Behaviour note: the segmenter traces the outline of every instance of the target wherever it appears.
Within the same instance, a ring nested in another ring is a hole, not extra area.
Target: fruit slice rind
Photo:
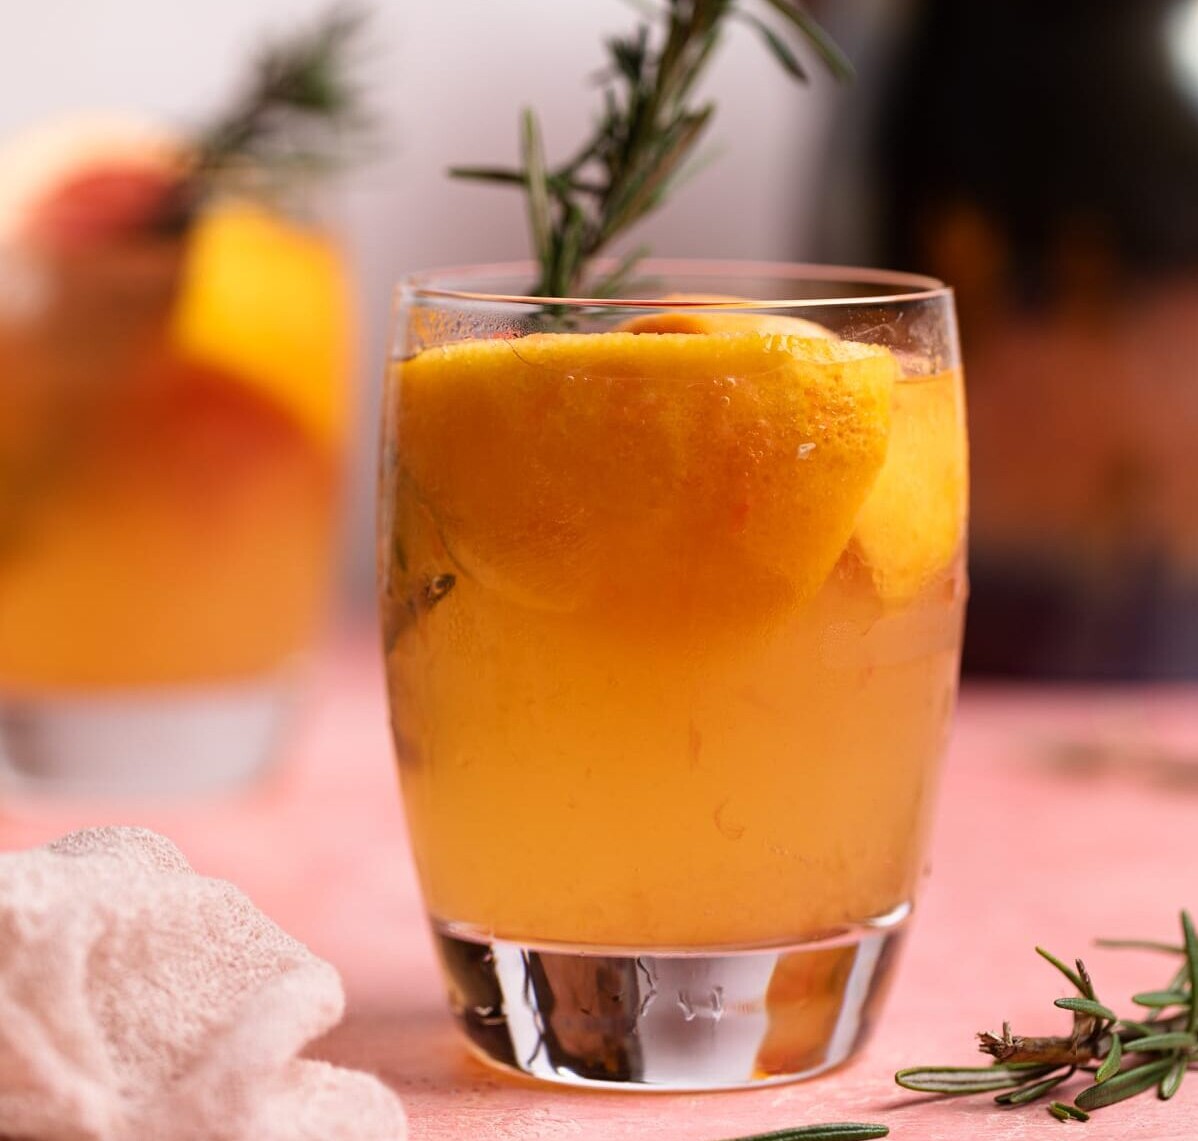
[[[962,546],[966,522],[968,493],[968,462],[962,385],[959,372],[903,379],[895,386],[893,419],[886,461],[858,517],[850,546],[871,569],[876,590],[885,600],[900,603],[914,597],[950,565]]]
[[[815,322],[786,313],[763,313],[751,311],[689,308],[646,314],[628,319],[619,326],[621,330],[643,334],[656,333],[681,333],[692,334],[753,331],[797,336],[807,338],[835,338],[835,334]],[[753,304],[749,299],[732,295],[692,293],[680,293],[663,296],[662,302],[714,303],[730,303]]]

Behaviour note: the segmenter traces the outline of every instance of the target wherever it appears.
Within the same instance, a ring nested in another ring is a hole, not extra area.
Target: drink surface
[[[27,309],[0,295],[0,686],[22,693],[219,681],[273,669],[308,646],[326,605],[340,464],[350,332],[347,293],[339,255],[325,238],[249,202],[228,202],[207,210],[185,234],[54,253],[38,261],[0,248],[0,259],[49,283],[49,293]]]
[[[964,591],[965,433],[959,372],[906,377],[888,350],[829,338],[736,326],[719,331],[532,335],[516,340],[466,341],[426,350],[393,370],[384,407],[393,447],[384,458],[381,561],[385,639],[396,745],[416,859],[433,919],[460,931],[515,940],[645,948],[735,947],[790,943],[892,913],[911,900],[954,691]]]

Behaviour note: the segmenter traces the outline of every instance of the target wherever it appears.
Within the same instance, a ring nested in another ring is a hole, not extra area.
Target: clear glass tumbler
[[[943,746],[954,707],[964,603],[967,460],[962,385],[951,291],[934,280],[890,273],[801,266],[661,262],[642,265],[640,285],[619,299],[549,300],[521,296],[532,269],[504,265],[418,276],[400,286],[384,401],[379,560],[385,649],[394,737],[412,846],[456,1017],[474,1049],[493,1063],[553,1081],[682,1089],[744,1086],[817,1074],[849,1058],[870,1028],[913,904]]]

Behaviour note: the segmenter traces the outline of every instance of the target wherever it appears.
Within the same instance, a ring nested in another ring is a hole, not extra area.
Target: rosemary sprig
[[[199,134],[196,174],[200,178],[247,161],[267,166],[323,168],[335,161],[335,149],[345,135],[366,125],[359,88],[349,80],[353,52],[366,20],[365,11],[356,7],[336,6],[309,27],[261,47],[244,90],[231,107]]]
[[[1055,1000],[1055,1006],[1073,1013],[1073,1028],[1070,1036],[1035,1038],[1017,1036],[1005,1022],[1002,1035],[979,1034],[980,1049],[995,1060],[985,1067],[923,1067],[900,1070],[894,1077],[899,1086],[919,1092],[954,1095],[999,1091],[994,1101],[1006,1107],[1027,1104],[1039,1099],[1082,1068],[1092,1076],[1092,1083],[1078,1092],[1072,1106],[1053,1100],[1047,1111],[1060,1120],[1086,1121],[1089,1113],[1156,1088],[1162,1101],[1175,1095],[1187,1070],[1198,1065],[1198,938],[1189,912],[1181,911],[1182,942],[1180,946],[1137,940],[1105,940],[1102,946],[1135,948],[1182,955],[1184,961],[1163,989],[1135,994],[1131,1002],[1151,1010],[1144,1020],[1120,1018],[1111,1007],[1099,1000],[1091,977],[1080,959],[1071,967],[1041,947],[1035,950],[1066,978],[1079,994]]]
[[[521,115],[521,165],[518,169],[472,166],[451,168],[451,176],[525,187],[532,244],[540,272],[533,294],[545,297],[574,297],[582,287],[590,260],[633,225],[657,208],[683,175],[686,162],[715,114],[714,102],[696,103],[693,90],[712,58],[729,20],[750,24],[788,74],[804,83],[808,77],[799,57],[781,33],[742,6],[743,0],[667,0],[661,13],[663,33],[655,38],[651,25],[642,23],[633,34],[607,40],[608,67],[603,74],[603,107],[592,136],[571,158],[551,170],[545,162],[538,116],[528,108]],[[805,41],[837,79],[851,76],[853,67],[798,0],[762,0]],[[629,252],[606,277],[586,287],[595,296],[609,296],[619,290],[645,249]]]
[[[734,1141],[871,1141],[888,1136],[889,1130],[886,1125],[854,1123],[835,1123],[831,1124],[820,1124],[784,1129],[734,1139]]]

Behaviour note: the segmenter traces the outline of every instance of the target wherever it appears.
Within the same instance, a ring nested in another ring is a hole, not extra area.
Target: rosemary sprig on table
[[[979,1035],[980,1049],[995,1060],[986,1067],[918,1067],[899,1071],[894,1078],[899,1085],[918,1092],[959,1095],[998,1091],[994,1101],[1003,1106],[1023,1105],[1041,1099],[1080,1070],[1091,1076],[1091,1083],[1077,1094],[1072,1105],[1054,1100],[1047,1109],[1060,1120],[1086,1121],[1090,1112],[1154,1089],[1166,1101],[1176,1093],[1187,1070],[1198,1065],[1198,940],[1189,912],[1181,911],[1182,945],[1133,940],[1100,941],[1103,945],[1144,949],[1180,955],[1183,961],[1163,988],[1135,994],[1131,1001],[1148,1012],[1135,1018],[1121,1017],[1098,998],[1091,976],[1079,958],[1073,969],[1041,947],[1035,950],[1061,973],[1079,993],[1055,1000],[1055,1006],[1073,1012],[1073,1033],[1062,1037],[1024,1037],[1013,1034],[1008,1023],[999,1037],[986,1032]]]
[[[715,104],[694,101],[694,88],[712,58],[727,23],[732,19],[751,25],[789,75],[802,82],[808,78],[803,65],[783,35],[736,0],[668,0],[661,12],[664,33],[655,38],[650,25],[642,23],[632,35],[608,39],[602,110],[592,136],[571,159],[552,169],[545,162],[539,118],[528,108],[521,116],[521,166],[517,169],[470,166],[452,168],[451,176],[523,186],[527,195],[529,227],[540,275],[532,293],[545,297],[574,297],[582,286],[589,261],[635,223],[657,208],[677,183],[684,165],[714,115]],[[798,0],[763,0],[790,28],[802,36],[836,77],[851,76],[852,66]],[[595,296],[609,296],[618,291],[645,250],[637,247],[620,259],[611,273],[587,288]]]
[[[811,1125],[779,1130],[736,1139],[734,1141],[872,1141],[888,1136],[890,1130],[884,1125],[853,1123],[832,1123]]]

